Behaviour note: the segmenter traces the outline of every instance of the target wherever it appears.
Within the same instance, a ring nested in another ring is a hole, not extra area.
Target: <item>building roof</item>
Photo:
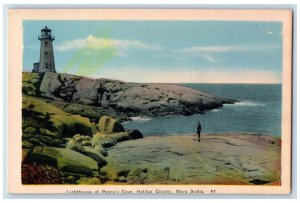
[[[51,29],[49,29],[46,25],[45,28],[42,29],[42,31],[51,31]]]

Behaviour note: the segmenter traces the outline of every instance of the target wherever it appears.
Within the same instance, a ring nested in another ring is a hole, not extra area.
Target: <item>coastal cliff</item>
[[[212,96],[186,87],[172,84],[153,84],[131,83],[101,78],[95,79],[60,73],[56,73],[48,72],[44,74],[23,72],[23,87],[22,91],[24,95],[35,96],[54,101],[65,102],[65,108],[70,104],[74,105],[68,108],[76,111],[76,107],[81,108],[73,104],[96,107],[102,109],[108,113],[113,114],[131,116],[187,115],[200,113],[206,110],[218,108],[223,106],[223,104],[237,102],[234,100]]]

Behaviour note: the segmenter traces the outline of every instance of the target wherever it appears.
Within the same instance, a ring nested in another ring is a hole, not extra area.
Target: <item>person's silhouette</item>
[[[201,129],[201,125],[199,121],[198,122],[197,130],[198,138],[198,142],[200,142],[200,137]]]

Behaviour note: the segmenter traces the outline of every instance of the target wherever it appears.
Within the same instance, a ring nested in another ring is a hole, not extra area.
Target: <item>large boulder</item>
[[[64,115],[51,115],[50,121],[53,123],[53,127],[54,127],[62,133],[60,134],[64,137],[71,137],[76,134],[92,135],[92,126],[88,118],[83,117],[79,115],[72,115],[68,116]]]
[[[24,96],[23,94],[22,101],[22,113],[25,115],[30,113],[36,115],[36,116],[41,115],[70,115],[62,110],[40,99],[34,97]]]
[[[57,92],[62,85],[62,83],[60,79],[60,75],[56,73],[50,72],[46,72],[44,75],[43,79],[40,86],[40,92],[41,92],[43,96],[50,97]]]
[[[129,140],[131,139],[129,133],[127,132],[117,132],[119,133],[114,133],[108,134],[106,135],[114,139],[118,142],[120,142],[124,141]]]
[[[143,138],[143,135],[139,130],[135,129],[136,130],[132,130],[128,131],[129,135],[131,139],[138,139]]]
[[[73,101],[83,104],[90,105],[97,105],[99,101],[99,90],[101,86],[101,84],[96,80],[85,78],[81,78],[74,86],[76,90],[76,92],[73,96]]]
[[[99,121],[98,124],[98,128],[101,133],[108,133],[121,132],[125,132],[125,130],[123,126],[118,122],[114,119],[110,117],[106,116],[102,116]]]
[[[36,146],[33,150],[29,155],[27,161],[36,163],[49,165],[59,169],[63,172],[83,174],[90,176],[94,176],[98,175],[98,164],[96,161],[89,157],[72,150],[63,148],[59,148],[43,146]]]
[[[74,139],[70,139],[66,145],[66,148],[72,150],[76,151],[80,153],[84,153],[85,151],[83,145],[79,142],[75,141]]]
[[[126,141],[127,140],[143,138],[143,137],[142,133],[138,130],[130,130],[132,131],[120,132],[116,133],[112,133],[106,134],[107,136],[112,138],[116,140],[118,142]]]
[[[105,148],[111,147],[115,145],[116,143],[117,145],[117,140],[110,136],[109,135],[98,132],[94,135],[93,136],[92,143],[92,147],[103,146]]]
[[[91,147],[88,147],[84,146],[85,154],[86,155],[93,159],[94,160],[100,165],[98,166],[103,166],[107,164],[107,163],[104,157],[100,152],[95,149]]]
[[[71,103],[65,107],[64,110],[65,112],[70,113],[76,115],[80,115],[86,117],[87,117],[90,119],[94,119],[92,120],[98,121],[103,113],[102,111],[103,109],[91,106],[75,103]]]
[[[111,147],[119,142],[125,141],[127,140],[143,138],[143,135],[138,130],[134,130],[132,131],[123,132],[111,133],[105,133],[97,132],[97,133],[93,135],[92,143],[92,147],[101,146],[102,146],[105,148]]]
[[[93,148],[94,149],[98,152],[102,154],[104,156],[108,156],[108,154],[107,149],[103,148],[103,146],[102,145],[98,145]]]

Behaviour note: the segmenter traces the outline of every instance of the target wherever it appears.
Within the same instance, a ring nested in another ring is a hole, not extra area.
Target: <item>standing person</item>
[[[198,142],[200,142],[200,137],[201,129],[201,125],[199,121],[198,122],[197,130],[198,138]]]

